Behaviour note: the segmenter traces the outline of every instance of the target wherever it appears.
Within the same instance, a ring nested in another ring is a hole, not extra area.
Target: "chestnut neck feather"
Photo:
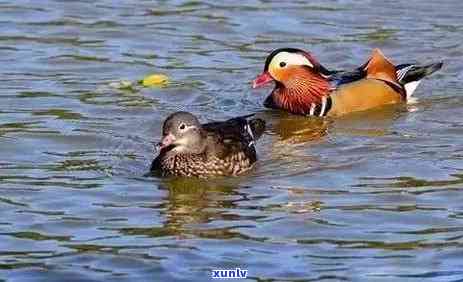
[[[321,103],[323,97],[328,96],[330,91],[330,85],[328,81],[319,74],[310,69],[300,68],[291,71],[289,78],[285,81],[277,84],[271,95],[274,103],[279,108],[284,109],[292,113],[299,114],[305,114],[309,113],[312,103],[317,105]]]

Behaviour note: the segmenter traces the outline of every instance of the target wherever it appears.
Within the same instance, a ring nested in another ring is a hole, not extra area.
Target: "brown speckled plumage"
[[[255,146],[255,142],[261,135],[265,128],[265,124],[263,120],[259,119],[248,119],[252,116],[245,116],[235,118],[222,122],[214,122],[201,125],[197,123],[198,131],[195,135],[201,137],[191,146],[196,146],[197,150],[189,150],[186,146],[179,151],[174,144],[161,149],[159,156],[152,162],[151,171],[159,174],[163,176],[180,176],[205,178],[219,176],[236,176],[252,168],[257,159]],[[176,118],[180,115],[192,115],[181,111],[172,115],[166,120],[173,119],[178,125],[182,121],[182,117]],[[164,135],[167,136],[174,126],[164,126]],[[188,138],[193,139],[190,134]]]

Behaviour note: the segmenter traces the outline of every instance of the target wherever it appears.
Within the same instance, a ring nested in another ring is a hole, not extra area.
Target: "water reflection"
[[[189,230],[195,225],[206,224],[202,226],[207,226],[207,223],[224,217],[223,209],[231,209],[235,207],[233,196],[239,196],[237,191],[238,187],[232,184],[223,182],[219,180],[207,181],[196,179],[176,178],[164,182],[161,187],[169,191],[165,212],[163,212],[166,219],[165,224],[166,227],[177,230],[181,232]]]
[[[314,144],[325,141],[325,137],[331,132],[346,133],[351,135],[374,136],[380,136],[388,133],[393,123],[404,111],[404,105],[395,105],[391,106],[387,106],[373,110],[349,114],[337,119],[301,116],[289,114],[281,111],[276,113],[266,112],[261,113],[262,117],[269,122],[267,132],[278,137],[276,141],[282,144],[290,145],[291,144],[300,144],[309,143]]]
[[[392,105],[390,106],[386,106],[372,110],[350,114],[337,119],[332,124],[331,132],[342,133],[367,137],[377,137],[389,134],[395,121],[406,112],[405,109],[405,105]]]
[[[246,201],[246,195],[239,190],[244,188],[238,185],[243,178],[229,179],[218,179],[206,180],[191,178],[167,178],[159,184],[159,189],[169,191],[165,200],[158,208],[162,210],[160,213],[164,219],[162,226],[143,228],[127,228],[120,230],[123,234],[138,235],[144,235],[152,237],[167,236],[194,237],[224,239],[244,236],[234,229],[245,227],[238,222],[247,219],[256,219],[260,217],[243,217],[232,212],[236,208],[237,202]],[[217,225],[217,222],[222,222],[222,224]]]
[[[309,117],[293,115],[282,112],[279,118],[273,119],[270,131],[279,137],[279,141],[288,144],[296,144],[310,142],[316,142],[322,140],[328,132],[328,128],[332,122],[328,119],[313,117]]]

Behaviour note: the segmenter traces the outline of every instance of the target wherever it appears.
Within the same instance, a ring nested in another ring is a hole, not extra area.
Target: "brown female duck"
[[[216,176],[235,176],[251,169],[257,158],[255,142],[262,134],[265,129],[265,123],[262,119],[250,118],[254,115],[238,117],[224,121],[201,124],[193,114],[186,112],[176,112],[166,119],[163,126],[162,140],[159,144],[161,153],[152,161],[151,171],[162,176],[189,176],[205,178]]]

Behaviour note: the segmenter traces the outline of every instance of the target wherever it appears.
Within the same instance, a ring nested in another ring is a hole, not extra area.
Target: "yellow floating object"
[[[152,74],[145,77],[141,80],[141,84],[146,87],[157,86],[161,86],[167,84],[169,79],[168,76],[167,76],[163,74]]]

